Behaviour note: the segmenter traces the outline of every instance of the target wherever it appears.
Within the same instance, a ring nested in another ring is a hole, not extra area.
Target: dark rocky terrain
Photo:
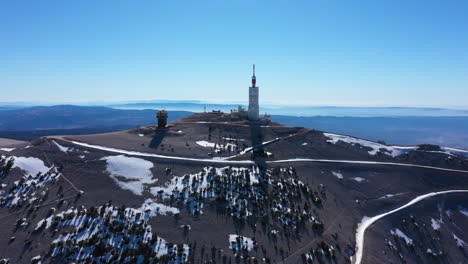
[[[45,137],[31,142],[0,142],[0,220],[0,257],[6,263],[149,263],[356,263],[358,250],[356,232],[364,217],[373,217],[400,207],[421,195],[448,190],[468,190],[468,152],[431,145],[411,146],[388,146],[380,143],[298,127],[290,127],[272,122],[251,122],[231,119],[229,115],[219,113],[193,114],[170,123],[165,130],[150,125],[130,130],[105,134]],[[468,193],[458,192],[435,195],[379,219],[366,230],[361,263],[468,263]]]

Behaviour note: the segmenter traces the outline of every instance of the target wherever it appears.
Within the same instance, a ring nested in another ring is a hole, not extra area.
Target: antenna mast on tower
[[[252,87],[255,87],[256,86],[256,82],[255,69],[255,64],[253,64],[253,70],[252,83]]]

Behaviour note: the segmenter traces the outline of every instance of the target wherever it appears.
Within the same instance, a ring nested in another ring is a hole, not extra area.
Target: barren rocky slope
[[[430,197],[379,219],[365,231],[363,247],[357,247],[357,226],[367,217],[379,215],[402,206],[419,196],[438,191],[468,190],[468,160],[466,151],[429,145],[417,146],[390,146],[347,136],[265,122],[255,123],[233,119],[222,113],[194,114],[174,122],[165,129],[148,126],[126,131],[96,135],[49,137],[31,142],[12,142],[7,146],[1,146],[0,235],[0,259],[15,263],[185,263],[355,263],[361,253],[363,263],[467,263],[468,219],[468,192],[446,193]]]

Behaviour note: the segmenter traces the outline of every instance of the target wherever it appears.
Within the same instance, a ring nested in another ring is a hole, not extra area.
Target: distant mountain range
[[[325,116],[348,117],[384,117],[407,116],[468,116],[468,109],[455,109],[441,108],[419,107],[360,107],[338,106],[314,106],[284,105],[261,103],[261,113],[267,113],[271,115],[304,116]],[[102,106],[119,109],[145,110],[146,109],[163,109],[175,111],[203,112],[205,108],[207,111],[216,110],[220,110],[224,112],[228,112],[232,109],[236,109],[240,105],[247,108],[246,102],[218,103],[214,103],[195,100],[152,100],[148,101],[132,101],[111,103],[107,102],[100,102],[80,103],[79,106]],[[0,110],[14,109],[23,108],[40,105],[47,106],[53,106],[53,104],[33,103],[29,102],[5,103],[0,102]]]
[[[307,116],[271,115],[272,120],[290,126],[297,126],[345,134],[376,140],[382,140],[392,144],[405,144],[409,145],[429,143],[464,148],[468,148],[468,116],[390,116],[365,117]],[[50,106],[28,107],[12,109],[0,109],[0,137],[22,140],[31,140],[43,136],[50,135],[91,134],[118,131],[150,124],[156,123],[155,110],[116,109],[107,107],[59,105],[57,106]],[[173,111],[168,107],[163,107],[169,110],[169,122],[192,114],[188,111]],[[370,112],[374,113],[383,112],[390,113],[389,110],[404,112],[402,108],[380,108]],[[364,111],[363,108],[352,108],[350,112]],[[436,109],[428,109],[429,112],[436,113]],[[439,113],[452,110],[441,109]],[[345,108],[335,108],[339,111],[344,111]],[[418,108],[420,112],[424,112],[423,108]],[[191,102],[182,103],[189,106]],[[201,104],[193,103],[194,107]]]
[[[0,130],[7,130],[11,131],[28,130],[65,129],[72,129],[90,127],[101,127],[130,126],[132,127],[154,123],[156,118],[156,110],[122,110],[99,106],[98,107],[66,105],[58,105],[56,106],[40,106],[0,111]],[[175,120],[188,115],[190,112],[180,111],[170,111],[169,121]]]
[[[468,148],[468,117],[460,116],[409,116],[387,117],[343,117],[323,116],[307,117],[279,116],[275,115],[271,117],[273,121],[287,125],[305,127],[325,131],[329,131],[375,140],[382,140],[388,143],[393,144],[411,145],[418,144],[434,144],[447,145],[453,147]]]
[[[263,104],[261,107],[261,113],[266,113],[272,115],[305,116],[326,116],[349,117],[383,117],[406,116],[468,116],[468,110],[460,109],[430,108],[406,107],[349,107],[327,106],[305,106],[283,105]],[[241,104],[217,104],[187,101],[173,102],[163,101],[159,102],[129,103],[119,104],[112,104],[107,106],[122,109],[154,109],[181,110],[196,112],[202,112],[206,108],[207,111],[216,110],[220,110],[224,112],[228,112],[232,109],[236,109],[240,105],[247,108],[247,105]]]

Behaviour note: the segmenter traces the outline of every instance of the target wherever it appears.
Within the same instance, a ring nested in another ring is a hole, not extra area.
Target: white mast
[[[259,87],[256,86],[255,65],[254,63],[253,68],[252,85],[249,89],[249,98],[248,115],[248,119],[254,121],[258,120],[259,118]]]

